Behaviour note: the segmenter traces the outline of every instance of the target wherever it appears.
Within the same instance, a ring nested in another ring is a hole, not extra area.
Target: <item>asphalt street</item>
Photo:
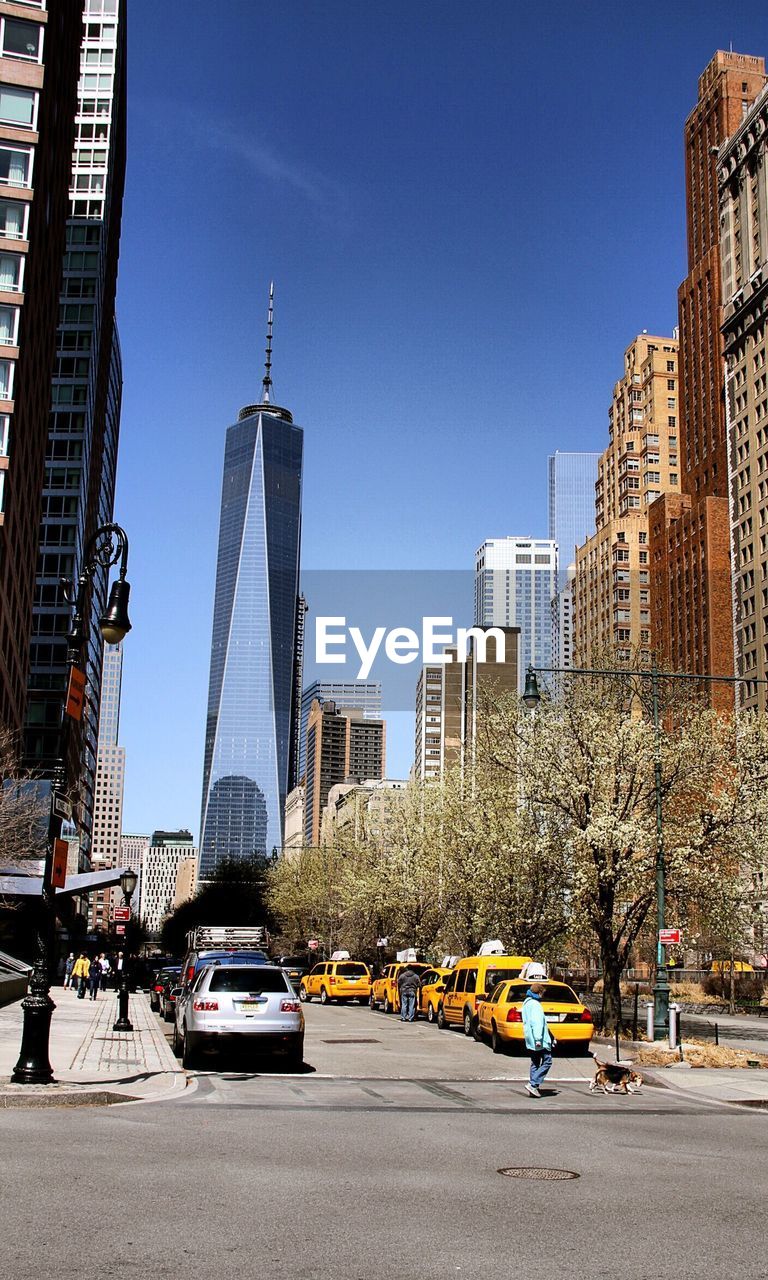
[[[699,1276],[738,1273],[747,1280],[768,1277],[763,1244],[764,1172],[768,1115],[747,1109],[692,1102],[676,1090],[654,1087],[629,1097],[590,1095],[584,1060],[558,1062],[551,1096],[535,1102],[523,1094],[524,1061],[495,1055],[456,1032],[443,1033],[353,1008],[309,1008],[305,1072],[283,1074],[269,1061],[200,1070],[180,1101],[83,1109],[7,1110],[1,1116],[3,1152],[0,1204],[0,1273],[8,1280],[97,1280],[138,1276],[234,1280],[255,1276],[286,1280],[444,1280],[448,1277],[530,1278]],[[576,1173],[579,1177],[543,1181],[503,1176],[498,1169],[533,1167]]]

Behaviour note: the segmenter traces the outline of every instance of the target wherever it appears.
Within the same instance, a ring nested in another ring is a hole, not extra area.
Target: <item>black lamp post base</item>
[[[127,977],[123,977],[120,984],[118,1000],[118,1018],[113,1025],[113,1031],[133,1032],[133,1026],[128,1017],[129,995],[128,981]]]
[[[22,1000],[24,1015],[22,1040],[19,1059],[11,1076],[11,1083],[22,1084],[51,1084],[56,1083],[49,1060],[49,1037],[52,1014],[56,1006],[47,993],[31,993]]]

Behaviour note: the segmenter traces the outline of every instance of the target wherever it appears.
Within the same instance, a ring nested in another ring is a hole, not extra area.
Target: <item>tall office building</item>
[[[322,813],[332,786],[350,780],[359,782],[385,778],[385,725],[383,720],[366,719],[359,708],[338,708],[334,702],[316,700],[311,707],[307,725],[304,838],[307,845],[318,846],[320,839]]]
[[[440,780],[447,768],[463,764],[472,753],[482,712],[483,696],[498,691],[519,692],[520,648],[521,633],[519,628],[502,627],[505,637],[503,662],[497,662],[496,637],[488,636],[486,644],[485,662],[481,662],[475,638],[470,636],[470,647],[466,659],[459,660],[456,648],[445,650],[451,661],[444,664],[432,664],[422,667],[417,684],[416,697],[415,751],[413,776],[420,781]]]
[[[526,667],[530,665],[553,667],[553,649],[552,601],[557,592],[558,551],[555,541],[507,537],[485,541],[475,555],[475,625],[512,627],[520,630],[520,648],[518,678],[520,693],[523,689]]]
[[[31,636],[29,686],[25,739],[27,762],[37,771],[49,776],[57,758],[58,734],[67,679],[67,632],[71,613],[60,578],[77,579],[82,567],[84,546],[96,527],[113,519],[122,380],[120,352],[114,316],[126,151],[126,0],[85,0],[81,29],[80,74],[71,167],[66,247],[61,276],[58,323],[43,490],[43,506]],[[88,689],[82,720],[69,725],[68,778],[77,785],[80,846],[89,854],[93,814],[101,677],[102,643],[96,620],[104,610],[108,586],[108,570],[100,568],[94,573],[85,621],[87,648],[84,658]]]
[[[575,562],[575,550],[593,533],[595,526],[595,486],[597,481],[599,453],[585,452],[562,452],[558,450],[548,458],[548,489],[549,539],[555,542],[558,548],[560,586],[564,583],[569,565]]]
[[[131,869],[139,876],[133,898],[133,902],[139,905],[141,898],[141,879],[143,872],[145,857],[150,845],[150,835],[140,834],[122,833],[120,843],[120,849],[119,866],[123,869]]]
[[[730,442],[730,482],[735,590],[735,643],[737,671],[748,679],[736,689],[740,704],[765,713],[768,702],[765,681],[768,676],[768,488],[765,477],[768,464],[768,193],[766,182],[766,138],[768,134],[768,90],[766,86],[719,154],[723,316],[723,329],[726,363],[726,411]]]
[[[125,768],[125,749],[118,744],[122,667],[122,645],[104,645],[103,669],[95,786],[92,840],[90,850],[91,862],[94,870],[104,870],[116,867],[120,864],[122,832],[122,814]],[[110,905],[116,900],[118,892],[106,887],[91,895],[90,904],[91,928],[107,927],[110,917]]]
[[[639,335],[624,353],[624,376],[615,384],[609,415],[609,445],[599,459],[595,503],[596,533],[577,549],[573,586],[572,647],[575,665],[588,666],[594,653],[615,650],[624,661],[637,649],[649,651],[652,644],[651,574],[649,543],[649,508],[661,493],[675,493],[679,488],[677,425],[678,385],[678,340],[644,334]]]
[[[331,701],[340,707],[352,707],[359,708],[366,719],[382,719],[381,682],[366,682],[360,681],[338,682],[314,681],[304,689],[301,700],[299,760],[297,782],[304,777],[306,765],[306,734],[311,704],[316,700],[320,702]]]
[[[565,668],[572,666],[572,614],[576,550],[595,530],[595,488],[597,480],[599,454],[584,452],[556,452],[548,458],[549,538],[556,543],[558,551],[558,593],[551,603],[554,666]]]
[[[241,859],[282,849],[285,798],[288,794],[297,715],[295,669],[299,565],[303,431],[293,423],[291,412],[272,403],[271,357],[272,305],[270,297],[267,361],[261,403],[244,407],[236,424],[227,429],[221,508],[202,795],[200,879],[208,878],[223,858]]]
[[[724,366],[720,328],[722,301],[718,191],[718,148],[737,130],[766,81],[764,59],[718,50],[698,81],[698,102],[685,123],[688,273],[678,292],[680,336],[680,400],[679,425],[681,494],[661,498],[650,510],[650,542],[653,571],[653,626],[656,649],[673,668],[706,674],[730,673],[733,669],[733,629]],[[701,689],[716,708],[733,706],[732,687],[713,683]]]
[[[0,4],[0,334],[0,666],[0,724],[17,734],[23,729],[29,661],[29,645],[41,509],[41,489],[48,428],[51,369],[53,365],[61,264],[64,251],[68,192],[78,84],[78,51],[82,34],[81,7],[58,0]]]
[[[180,891],[190,897],[196,881],[197,852],[191,833],[185,830],[174,831],[154,831],[145,854],[140,898],[139,915],[150,935],[158,935],[165,918],[173,911],[178,903]]]

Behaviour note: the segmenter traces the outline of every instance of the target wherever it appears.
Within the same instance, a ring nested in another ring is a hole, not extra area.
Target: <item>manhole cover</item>
[[[331,1045],[352,1044],[377,1044],[381,1042],[377,1039],[367,1038],[346,1038],[342,1039],[326,1039],[321,1042]]]
[[[552,1168],[522,1167],[505,1167],[497,1170],[499,1174],[508,1177],[531,1180],[570,1180],[581,1177],[578,1173],[564,1169]]]

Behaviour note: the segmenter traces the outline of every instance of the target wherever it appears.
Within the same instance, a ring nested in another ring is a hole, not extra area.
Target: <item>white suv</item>
[[[267,965],[219,964],[202,968],[191,987],[177,1003],[173,1042],[174,1051],[181,1056],[184,1067],[189,1069],[196,1063],[200,1050],[207,1046],[225,1047],[249,1045],[256,1052],[276,1049],[285,1051],[290,1066],[299,1066],[303,1063],[304,1019],[302,1009],[295,992],[283,970]]]

